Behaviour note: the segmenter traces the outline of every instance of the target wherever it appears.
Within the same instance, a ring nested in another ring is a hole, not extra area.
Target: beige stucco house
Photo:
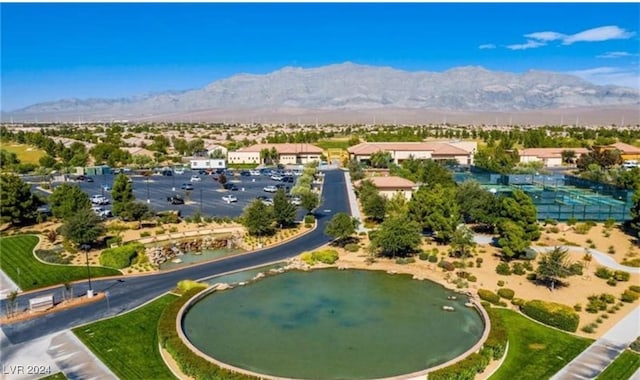
[[[403,161],[411,158],[418,159],[449,160],[456,160],[459,164],[468,165],[473,164],[473,158],[477,148],[477,143],[473,141],[429,141],[427,142],[365,142],[348,148],[349,157],[358,161],[368,161],[374,153],[381,151],[390,153],[394,163],[399,164]]]
[[[381,195],[388,199],[393,198],[396,194],[400,193],[408,200],[410,201],[413,191],[417,189],[417,185],[413,182],[404,178],[396,176],[377,176],[368,178],[378,190]]]
[[[274,147],[278,155],[276,159],[277,162],[284,165],[303,164],[314,161],[320,161],[320,157],[323,153],[322,149],[311,144],[301,143],[302,144],[288,143],[281,144],[258,144],[251,146],[242,148],[236,151],[227,152],[228,162],[232,164],[245,163],[259,164],[262,163],[260,152],[264,149],[270,150]]]

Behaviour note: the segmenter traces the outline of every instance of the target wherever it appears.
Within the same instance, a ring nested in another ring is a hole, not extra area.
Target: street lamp
[[[147,196],[147,203],[150,203],[150,198],[149,181],[150,177],[148,175],[146,179]]]
[[[91,246],[87,244],[83,244],[81,247],[82,250],[84,250],[86,259],[86,263],[88,276],[88,282],[89,288],[87,292],[87,297],[89,298],[93,297],[93,291],[91,282],[90,269],[89,263],[88,252],[90,250]]]

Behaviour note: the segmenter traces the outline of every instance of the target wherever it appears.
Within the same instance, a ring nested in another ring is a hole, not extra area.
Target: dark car
[[[284,178],[283,176],[282,182],[294,183],[292,182],[294,182],[294,178],[290,176],[285,176]]]
[[[74,178],[76,179],[74,180],[79,181],[85,181],[86,177],[87,176],[81,175],[78,176]]]
[[[241,171],[240,174],[242,176],[251,176],[251,173],[248,171]]]
[[[164,170],[162,173],[163,176],[171,176],[173,175],[173,171],[171,170]]]
[[[194,188],[192,184],[188,183],[184,183],[181,185],[181,189],[186,190],[194,190]]]
[[[171,204],[176,205],[180,205],[185,203],[183,198],[178,195],[173,195],[168,197],[167,196],[167,201]]]
[[[94,182],[94,179],[91,177],[87,177],[89,176],[85,177],[85,182],[92,183]]]
[[[233,191],[237,191],[238,189],[238,188],[235,184],[231,183],[225,183],[224,185],[224,189]]]

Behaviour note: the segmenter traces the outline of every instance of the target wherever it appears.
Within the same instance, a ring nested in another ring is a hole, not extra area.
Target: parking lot
[[[282,184],[265,175],[255,176],[240,176],[238,170],[233,177],[227,176],[228,182],[237,185],[238,191],[224,190],[219,182],[215,181],[211,175],[200,175],[201,181],[197,182],[190,182],[191,176],[199,172],[186,170],[183,174],[175,174],[171,176],[154,175],[148,179],[142,176],[131,175],[134,195],[137,201],[148,202],[151,208],[156,211],[173,210],[180,210],[182,216],[189,216],[199,211],[205,216],[232,217],[237,217],[241,215],[244,208],[258,196],[273,198],[274,194],[263,191],[264,186]],[[106,185],[112,188],[115,175],[98,175],[92,177],[94,182],[76,181],[78,185],[91,196],[96,195],[103,195],[111,201],[110,191],[105,191],[102,187]],[[176,194],[185,200],[185,204],[179,205],[171,205],[166,198]],[[236,195],[238,201],[230,204],[223,201],[222,197],[228,194]],[[193,184],[193,190],[189,191],[181,189],[182,184]],[[303,210],[299,210],[298,219],[302,218],[304,214]],[[283,183],[285,186],[293,187],[295,183]],[[110,205],[104,207],[110,209]]]

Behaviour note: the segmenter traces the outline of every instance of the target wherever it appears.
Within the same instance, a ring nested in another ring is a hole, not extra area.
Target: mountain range
[[[231,118],[249,115],[296,116],[316,114],[362,114],[369,118],[372,112],[415,113],[515,113],[572,109],[619,108],[635,110],[640,104],[640,90],[610,85],[599,86],[574,76],[554,72],[530,71],[520,74],[492,71],[479,67],[458,67],[440,73],[423,71],[409,72],[387,67],[368,66],[348,62],[315,68],[286,67],[265,75],[241,74],[213,82],[204,88],[184,91],[170,91],[127,98],[111,99],[69,99],[40,103],[2,114],[2,119],[51,121],[124,119],[131,120],[176,120],[208,115],[224,115]]]

